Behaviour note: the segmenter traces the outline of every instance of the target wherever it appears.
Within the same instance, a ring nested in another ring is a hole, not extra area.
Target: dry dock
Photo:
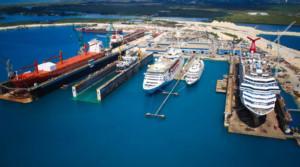
[[[48,93],[53,90],[57,89],[63,85],[67,85],[81,77],[91,73],[104,67],[105,65],[114,61],[117,59],[117,53],[112,53],[96,61],[93,67],[90,67],[89,64],[84,65],[69,72],[54,78],[52,78],[46,81],[35,86],[33,86],[29,88],[14,88],[13,85],[12,86],[10,82],[1,83],[0,86],[0,99],[14,102],[25,103],[29,103]]]
[[[229,132],[231,133],[235,133],[255,136],[266,137],[280,139],[286,139],[285,135],[280,128],[279,125],[275,112],[270,112],[272,113],[268,114],[264,123],[258,127],[251,127],[247,125],[244,121],[242,121],[238,112],[239,108],[239,98],[237,80],[237,69],[236,62],[232,61],[230,61],[230,65],[228,78],[226,98],[224,118],[224,126],[227,127]]]
[[[72,87],[72,94],[74,98],[75,98],[83,92],[99,82],[100,81],[106,76],[111,73],[115,71],[116,69],[116,61],[105,66],[104,68],[89,75],[88,76],[88,77],[82,80],[78,83],[73,86]]]
[[[98,101],[102,101],[107,95],[117,88],[124,82],[127,80],[134,74],[144,65],[148,64],[152,59],[153,58],[153,54],[151,53],[145,53],[147,54],[143,55],[139,61],[132,65],[127,69],[121,72],[111,79],[99,87],[96,91],[97,95],[97,99]]]

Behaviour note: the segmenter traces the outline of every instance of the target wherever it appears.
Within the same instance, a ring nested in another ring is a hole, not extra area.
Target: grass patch
[[[225,32],[221,32],[224,34],[228,36],[234,38],[232,39],[237,39],[239,37],[237,35]]]
[[[154,20],[156,21],[152,21],[151,23],[157,25],[157,26],[170,27],[182,27],[178,25],[177,24],[179,23],[171,21],[159,20]]]
[[[213,32],[209,32],[207,33],[211,35],[215,37],[214,38],[218,39],[219,38],[218,34],[217,34]]]

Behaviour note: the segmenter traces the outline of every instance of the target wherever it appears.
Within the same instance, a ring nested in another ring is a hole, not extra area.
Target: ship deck
[[[242,61],[244,67],[244,71],[245,75],[256,77],[254,76],[258,76],[257,72],[256,71],[256,66],[246,60],[250,60],[249,59],[245,59],[243,60]],[[262,63],[261,65],[262,75],[258,77],[260,77],[265,78],[263,77],[268,77],[272,76],[272,71],[270,65],[265,63]],[[260,60],[263,61],[265,60]]]
[[[162,73],[166,71],[173,65],[174,61],[164,58],[160,58],[159,61],[161,62],[155,62],[155,64],[150,65],[148,70],[146,71],[149,72],[157,72]]]

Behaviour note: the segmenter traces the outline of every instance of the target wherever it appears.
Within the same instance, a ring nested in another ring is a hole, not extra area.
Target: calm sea
[[[33,103],[24,105],[0,101],[0,167],[33,167],[93,166],[97,167],[144,166],[179,167],[186,166],[190,167],[209,166],[244,166],[248,167],[259,166],[270,166],[274,167],[295,166],[299,161],[300,150],[295,141],[285,141],[232,134],[229,134],[223,126],[223,117],[225,98],[224,94],[215,93],[216,80],[222,78],[222,75],[227,73],[228,63],[205,61],[205,70],[201,79],[197,84],[187,88],[183,82],[178,87],[181,91],[179,97],[172,97],[167,103],[162,112],[166,115],[167,119],[163,121],[145,118],[144,113],[149,112],[154,112],[162,101],[165,96],[159,94],[151,96],[145,94],[142,89],[143,74],[145,69],[139,72],[99,104],[78,102],[72,100],[70,89],[64,90],[57,90],[45,96]],[[11,59],[16,68],[30,63],[35,59],[41,60],[52,55],[57,54],[58,50],[62,49],[66,58],[77,53],[78,41],[72,27],[57,27],[55,28],[38,28],[23,30],[4,31],[0,32],[0,56],[4,55]],[[6,78],[4,68],[1,68],[0,77],[2,81]],[[85,40],[92,39],[93,35],[85,36]]]

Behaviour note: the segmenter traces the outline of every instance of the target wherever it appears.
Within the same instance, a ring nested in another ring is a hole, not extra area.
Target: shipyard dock
[[[95,72],[91,74],[87,77],[72,87],[72,94],[75,99],[81,94],[85,91],[89,89],[98,83],[101,86],[98,86],[95,90],[91,90],[93,91],[98,102],[102,101],[106,97],[113,91],[121,85],[127,80],[140,70],[140,69],[151,61],[152,61],[153,57],[153,53],[149,52],[146,52],[141,55],[138,61],[126,69],[121,71],[116,71],[116,63],[114,62],[110,64],[109,64],[102,69]]]
[[[228,75],[226,87],[226,98],[224,116],[224,125],[230,133],[234,133],[255,136],[271,138],[284,140],[289,139],[295,139],[299,146],[300,136],[296,134],[290,135],[284,133],[283,129],[286,125],[286,123],[290,118],[285,111],[285,106],[283,98],[279,97],[276,103],[275,110],[267,115],[264,123],[257,127],[252,127],[244,122],[251,121],[251,115],[247,114],[240,108],[241,104],[239,94],[237,74],[238,69],[237,64],[238,62],[232,59],[229,62],[229,66],[230,64]],[[224,93],[224,89],[219,86],[223,85],[224,79],[221,85],[221,81],[218,81],[216,91]]]
[[[118,54],[119,53],[109,53],[104,57],[95,61],[93,67],[91,67],[87,62],[87,64],[73,70],[69,72],[54,78],[52,78],[46,81],[31,87],[27,88],[14,88],[12,84],[9,82],[5,82],[0,84],[0,99],[14,102],[23,103],[29,103],[50,92],[54,90],[63,86],[64,87],[68,85],[76,80],[81,77],[100,69],[106,65],[116,60],[117,60]]]
[[[224,125],[230,133],[234,133],[250,135],[257,136],[273,138],[280,139],[286,139],[285,135],[279,127],[279,123],[276,117],[276,113],[272,112],[267,115],[265,123],[257,127],[251,127],[244,122],[248,121],[243,118],[251,119],[251,116],[246,114],[240,114],[244,113],[240,107],[241,104],[238,91],[237,78],[237,62],[231,58],[230,63],[229,72],[227,84],[226,97],[224,117]]]

